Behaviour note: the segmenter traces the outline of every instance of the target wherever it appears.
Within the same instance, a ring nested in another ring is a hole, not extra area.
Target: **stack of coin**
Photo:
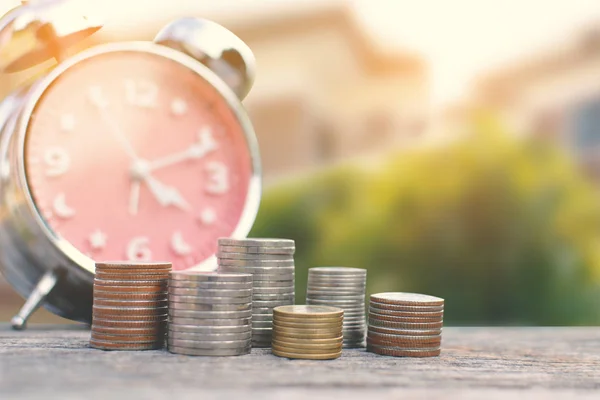
[[[98,349],[109,350],[147,350],[163,348],[167,324],[167,290],[168,278],[171,267],[171,263],[141,263],[119,262],[117,263],[97,263],[93,288],[93,313],[90,346]]]
[[[341,354],[343,342],[342,329],[344,312],[341,308],[322,306],[299,305],[275,307],[273,315],[273,330],[272,353],[277,356],[295,359],[304,359],[321,360],[338,358]]]
[[[369,322],[367,341],[367,350],[377,354],[400,357],[431,357],[440,355],[441,349],[441,337],[443,322],[444,299],[431,296],[412,293],[382,293],[370,295]]]
[[[283,239],[267,239],[255,238],[242,240],[226,238],[221,238],[218,242],[218,252],[219,270],[223,272],[246,273],[253,273],[253,325],[252,329],[253,333],[252,343],[253,347],[267,347],[271,346],[273,309],[278,306],[295,304],[294,276],[294,260],[295,244],[293,240]]]
[[[364,347],[366,331],[365,298],[365,292],[367,273],[365,269],[341,267],[318,267],[309,269],[306,302],[311,305],[321,305],[338,307],[344,310],[344,322],[343,326],[344,348]]]
[[[252,325],[252,274],[231,274],[212,272],[172,272],[169,281],[169,311],[168,350],[173,353],[186,355],[209,356],[233,356],[249,354],[251,349]]]

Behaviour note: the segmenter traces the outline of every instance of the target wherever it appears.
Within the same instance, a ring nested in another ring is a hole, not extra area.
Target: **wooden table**
[[[0,396],[2,400],[23,399],[132,400],[137,399],[192,400],[250,398],[281,400],[308,399],[350,400],[355,399],[481,399],[485,400],[515,398],[538,399],[600,399],[600,328],[445,328],[443,342],[444,351],[442,357],[422,359],[382,357],[359,350],[347,350],[340,359],[329,361],[288,360],[272,356],[267,349],[255,349],[250,356],[223,358],[203,358],[172,355],[165,351],[135,352],[106,352],[88,348],[89,331],[81,328],[62,326],[35,326],[24,332],[14,332],[6,325],[0,325]]]

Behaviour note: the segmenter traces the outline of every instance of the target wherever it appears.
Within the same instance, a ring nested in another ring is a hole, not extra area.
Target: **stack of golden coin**
[[[367,338],[367,351],[383,355],[401,357],[430,357],[439,356],[441,352],[441,338],[443,322],[444,299],[437,297],[413,293],[382,293],[370,295],[369,324]]]
[[[109,350],[146,350],[159,349],[164,347],[168,316],[168,279],[171,268],[171,263],[144,263],[116,262],[114,263],[96,263],[93,297],[93,311],[90,346],[98,349]]]
[[[277,306],[273,311],[273,329],[272,352],[276,356],[294,359],[303,359],[322,360],[338,358],[342,354],[343,336],[343,319],[344,311],[336,307],[308,305]]]

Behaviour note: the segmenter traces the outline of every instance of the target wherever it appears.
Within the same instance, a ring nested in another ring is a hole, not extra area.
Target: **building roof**
[[[249,17],[217,15],[211,19],[225,26],[245,41],[253,42],[286,36],[293,36],[300,35],[309,30],[319,29],[325,27],[335,27],[342,32],[355,52],[358,60],[362,61],[365,68],[368,72],[378,75],[413,74],[421,75],[426,72],[426,62],[418,55],[404,50],[384,50],[370,36],[355,18],[353,10],[347,4],[334,2],[329,4],[306,7],[282,7],[277,10],[269,12],[263,15],[255,14]],[[152,38],[158,28],[177,16],[172,16],[163,20],[157,20],[156,25],[145,29],[141,32],[135,32],[136,37],[143,33],[145,39]]]

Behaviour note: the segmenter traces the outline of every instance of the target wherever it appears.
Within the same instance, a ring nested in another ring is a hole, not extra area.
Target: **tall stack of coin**
[[[443,322],[444,299],[426,295],[411,293],[382,293],[370,295],[369,322],[367,341],[367,350],[377,354],[400,357],[429,357],[438,356],[441,351],[441,338]]]
[[[319,267],[309,269],[306,300],[307,304],[339,307],[344,310],[344,321],[343,325],[344,347],[349,348],[364,347],[366,330],[365,299],[365,293],[367,274],[365,269],[341,267]]]
[[[252,343],[253,347],[267,347],[271,346],[273,309],[278,306],[295,304],[294,276],[294,260],[295,244],[293,240],[283,239],[263,239],[259,238],[241,239],[220,238],[218,242],[218,252],[219,270],[223,272],[248,273],[253,274],[253,325],[252,329],[253,333]]]
[[[210,356],[233,356],[249,354],[251,349],[252,327],[252,275],[239,273],[230,274],[214,272],[172,272],[169,281],[169,315],[168,348],[170,352],[185,355]]]
[[[302,305],[275,307],[273,315],[273,330],[272,353],[277,356],[295,359],[306,359],[321,360],[338,358],[341,354],[343,342],[342,330],[344,313],[342,309],[334,307]]]
[[[109,350],[145,350],[158,349],[164,347],[165,336],[167,324],[167,290],[168,278],[171,267],[171,263],[141,263],[119,262],[117,263],[97,263],[93,288],[93,313],[90,346],[98,349]]]

